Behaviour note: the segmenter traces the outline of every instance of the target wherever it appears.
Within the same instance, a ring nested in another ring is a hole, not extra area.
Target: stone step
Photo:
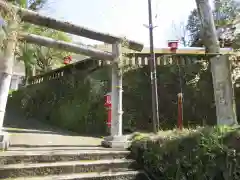
[[[99,160],[110,159],[108,160],[115,159],[122,159],[128,157],[130,154],[130,152],[125,150],[117,150],[101,149],[99,150],[58,150],[36,151],[13,151],[1,152],[0,155],[0,165],[14,164],[25,163],[45,163],[49,162],[66,161],[88,160]]]
[[[85,173],[60,175],[44,176],[34,177],[30,177],[24,178],[26,177],[19,178],[15,178],[15,180],[56,180],[148,180],[148,179],[144,172],[140,171],[126,171],[122,172],[110,172],[92,173]]]
[[[111,160],[96,160],[92,161],[86,160],[88,161],[74,161],[60,162],[48,163],[26,164],[17,164],[3,165],[0,169],[0,178],[10,178],[36,176],[56,175],[63,174],[80,173],[101,172],[107,171],[116,172],[129,170],[138,168],[137,167],[137,163],[133,160],[123,159],[115,159]]]

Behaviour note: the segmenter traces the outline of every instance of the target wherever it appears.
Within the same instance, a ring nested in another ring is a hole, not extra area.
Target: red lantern
[[[178,48],[178,40],[169,40],[168,42],[168,46],[170,49],[170,51],[175,52],[176,52],[176,51]]]
[[[66,65],[67,65],[72,61],[72,57],[71,56],[67,56],[65,57],[64,58],[64,62],[62,62]]]
[[[64,59],[64,62],[62,62],[66,65],[68,65],[70,63],[69,59]]]

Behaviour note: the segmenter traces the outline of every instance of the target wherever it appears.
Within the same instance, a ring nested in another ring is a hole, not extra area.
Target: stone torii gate
[[[127,147],[127,137],[123,136],[122,131],[122,113],[123,115],[122,106],[122,71],[119,65],[122,57],[121,46],[125,44],[130,49],[137,51],[141,51],[143,48],[143,44],[130,40],[99,32],[80,26],[48,17],[35,12],[12,5],[2,0],[0,0],[0,8],[6,11],[13,10],[15,16],[26,22],[36,25],[43,26],[68,33],[107,43],[112,45],[112,52],[103,51],[87,46],[64,42],[41,36],[22,32],[17,32],[18,34],[12,32],[8,33],[7,39],[12,40],[7,42],[5,50],[5,68],[0,67],[0,73],[4,74],[11,78],[11,74],[13,66],[15,48],[17,40],[25,41],[29,43],[36,44],[52,48],[58,48],[67,51],[85,55],[101,60],[111,60],[112,78],[112,83],[111,87],[112,97],[112,118],[111,135],[103,140],[103,144],[112,147]],[[0,144],[0,148],[6,148],[9,144],[8,135],[2,132],[3,122],[8,94],[8,90],[0,95],[0,127],[1,131]],[[13,19],[8,25],[20,26],[17,21]],[[5,81],[5,82],[0,84],[0,89],[7,85],[9,88],[10,82]]]

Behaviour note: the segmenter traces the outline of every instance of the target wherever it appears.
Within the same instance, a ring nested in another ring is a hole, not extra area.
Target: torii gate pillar
[[[5,115],[8,96],[12,77],[14,62],[14,55],[17,42],[18,31],[19,25],[18,17],[15,11],[12,15],[13,19],[9,22],[8,26],[8,30],[6,40],[7,40],[5,45],[4,52],[4,57],[0,57],[3,58],[0,67],[0,77],[1,81],[0,86],[0,150],[7,150],[10,144],[9,136],[8,133],[3,131],[3,126]]]
[[[111,93],[112,111],[112,112],[111,135],[109,137],[105,137],[103,142],[102,143],[103,147],[104,146],[115,148],[125,148],[129,147],[130,144],[128,140],[128,136],[124,136],[122,133],[122,117],[123,113],[122,106],[122,94],[123,90],[122,85],[122,77],[123,75],[122,70],[119,66],[121,62],[122,55],[121,50],[121,44],[122,43],[118,42],[112,45],[112,51],[115,57],[111,65],[112,73]]]

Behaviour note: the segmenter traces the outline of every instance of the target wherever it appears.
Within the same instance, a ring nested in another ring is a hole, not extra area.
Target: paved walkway
[[[10,136],[11,144],[11,148],[36,148],[47,149],[51,148],[58,149],[79,149],[77,148],[86,149],[95,149],[93,148],[101,145],[101,138],[81,136],[75,133],[70,132],[66,131],[60,129],[43,123],[32,119],[28,120],[18,117],[17,117],[12,114],[8,112],[5,119],[4,124],[4,130],[9,132]]]

